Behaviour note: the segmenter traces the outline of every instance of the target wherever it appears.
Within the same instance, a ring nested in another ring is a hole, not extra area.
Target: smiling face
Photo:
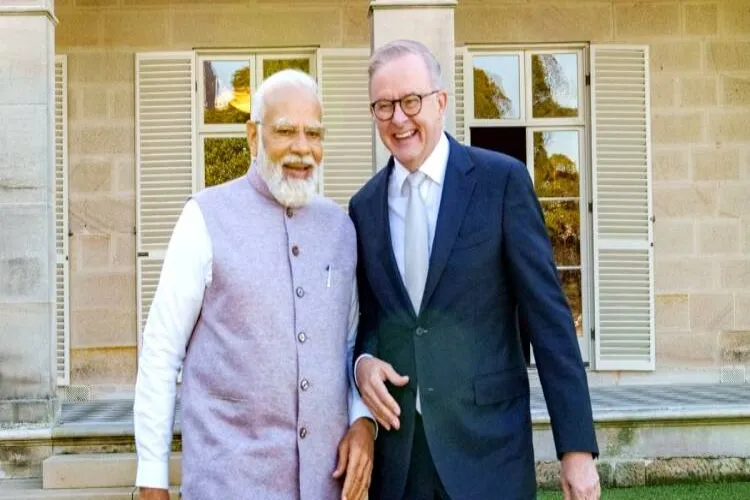
[[[268,185],[269,189],[276,199],[284,206],[299,207],[307,203],[316,191],[323,154],[323,127],[321,123],[321,108],[319,102],[309,91],[293,86],[282,86],[274,89],[266,94],[262,124],[248,123],[248,142],[259,172]]]
[[[400,103],[395,104],[392,117],[388,120],[375,119],[379,134],[385,146],[401,164],[411,171],[416,171],[435,148],[443,131],[444,117],[447,101],[447,92],[443,89],[435,92],[427,66],[420,56],[413,54],[408,54],[384,63],[372,76],[370,87],[371,102],[401,99],[410,94],[424,95],[431,94],[422,98],[421,110],[415,116],[408,116],[402,108]]]

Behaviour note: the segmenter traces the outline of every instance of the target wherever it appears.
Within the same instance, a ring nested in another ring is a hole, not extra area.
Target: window
[[[589,360],[593,303],[591,295],[591,220],[587,208],[591,199],[588,177],[586,146],[586,111],[584,93],[584,46],[572,46],[552,49],[525,48],[518,50],[469,51],[464,59],[466,98],[465,109],[470,115],[465,117],[467,142],[473,145],[505,153],[524,162],[532,179],[543,210],[562,286],[571,308],[581,351],[585,361]]]
[[[287,53],[199,54],[198,59],[198,98],[199,104],[198,127],[199,162],[195,182],[195,190],[225,182],[245,174],[251,161],[246,139],[246,123],[250,118],[253,90],[266,78],[278,71],[289,68],[299,69],[315,77],[314,53]]]

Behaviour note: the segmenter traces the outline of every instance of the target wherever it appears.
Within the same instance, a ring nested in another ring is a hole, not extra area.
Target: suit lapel
[[[386,290],[393,291],[392,298],[398,303],[395,309],[404,312],[409,319],[413,319],[415,315],[393,253],[392,238],[390,231],[388,200],[388,188],[390,176],[394,167],[394,162],[392,157],[386,167],[386,175],[381,176],[371,200],[371,211],[373,217],[376,250],[377,262],[382,268],[382,273],[374,272],[375,276],[385,276],[387,280],[382,287],[373,287],[373,293],[378,294]]]
[[[464,216],[475,186],[475,180],[471,173],[473,167],[465,147],[448,135],[450,149],[445,176],[429,267],[422,303],[422,311],[433,294],[445,267],[452,248],[456,240]]]

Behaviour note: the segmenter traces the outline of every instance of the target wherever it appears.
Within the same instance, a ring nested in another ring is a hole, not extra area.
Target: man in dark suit
[[[377,440],[370,498],[374,500],[423,499],[495,499],[524,500],[536,498],[536,484],[529,401],[529,381],[517,318],[528,330],[551,419],[556,449],[562,461],[561,480],[567,499],[599,499],[600,487],[594,461],[598,453],[586,376],[575,334],[571,314],[560,285],[543,216],[529,175],[523,163],[501,154],[459,144],[442,129],[448,95],[441,83],[440,66],[430,52],[418,42],[397,41],[380,48],[372,57],[370,67],[370,96],[380,138],[393,157],[351,200],[350,213],[358,233],[360,316],[355,374],[362,397],[383,428]]]

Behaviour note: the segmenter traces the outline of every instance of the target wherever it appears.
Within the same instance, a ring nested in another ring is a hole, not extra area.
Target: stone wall
[[[92,385],[92,396],[117,394],[118,388],[127,390],[135,382],[137,345],[135,243],[135,105],[134,100],[135,52],[190,50],[197,47],[369,46],[368,1],[316,0],[279,2],[270,0],[175,1],[161,0],[65,0],[56,2],[56,14],[59,19],[56,36],[56,52],[68,54],[69,98],[70,219],[71,225],[71,385]]]
[[[719,380],[720,367],[744,366],[750,376],[750,3],[743,0],[708,1],[606,0],[564,1],[460,0],[455,15],[457,45],[476,43],[592,42],[648,44],[650,48],[655,230],[655,260],[657,373],[645,376],[664,380],[678,372],[685,374],[684,380]]]
[[[750,367],[750,124],[750,10],[746,1],[582,0],[459,0],[455,13],[456,45],[477,43],[606,42],[646,44],[650,45],[656,258],[657,374],[644,374],[651,380],[682,373],[686,380],[718,380],[720,366],[732,364]],[[216,2],[161,0],[58,0],[57,53],[68,53],[70,86],[70,170],[72,350],[72,384],[129,385],[134,381],[136,360],[134,90],[134,54],[140,51],[230,47],[369,46],[368,0],[224,0]],[[625,374],[598,374],[608,379],[645,376]]]

